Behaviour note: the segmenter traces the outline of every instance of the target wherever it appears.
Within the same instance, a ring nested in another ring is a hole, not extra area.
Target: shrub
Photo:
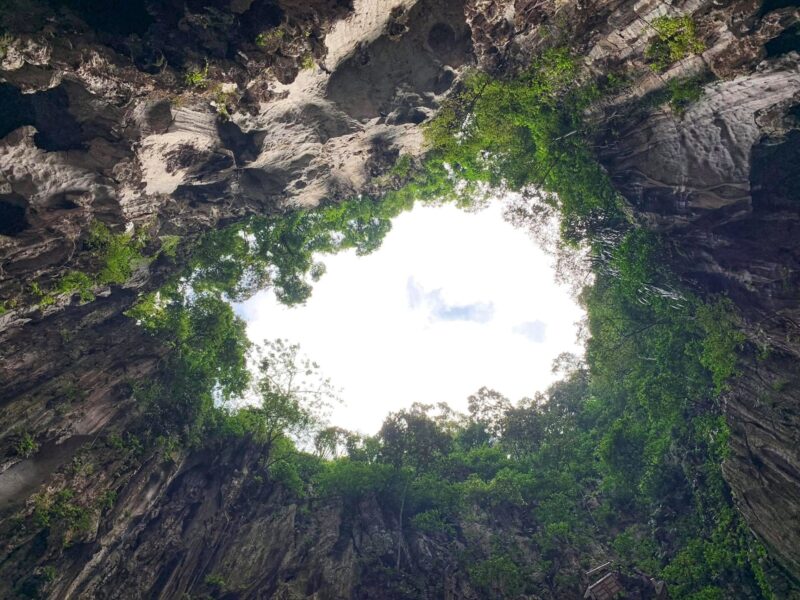
[[[161,243],[160,253],[161,253],[172,258],[176,257],[177,249],[181,240],[180,236],[174,235],[166,235],[160,237]]]
[[[736,373],[737,352],[742,346],[745,340],[745,336],[738,328],[733,306],[730,300],[725,299],[712,304],[700,305],[697,310],[697,318],[706,335],[702,343],[702,353],[700,359],[701,364],[711,372],[714,383],[718,392],[722,391],[726,386],[726,382]]]
[[[95,298],[92,290],[94,283],[90,276],[80,271],[71,271],[61,278],[54,292],[56,294],[69,294],[78,293],[82,302],[91,302]]]
[[[17,455],[24,458],[28,458],[37,452],[39,448],[39,444],[35,440],[29,432],[23,432],[20,437],[15,446],[15,451]]]
[[[440,533],[444,533],[450,536],[455,535],[455,528],[446,519],[444,513],[437,509],[433,509],[418,514],[412,517],[411,521],[414,527],[419,531],[431,534]]]
[[[303,57],[301,64],[301,69],[306,70],[310,70],[315,68],[316,64],[314,57],[310,53],[306,53]]]
[[[213,573],[206,576],[203,582],[208,586],[222,590],[224,590],[227,584],[223,576]]]
[[[207,61],[203,68],[194,68],[187,71],[184,77],[184,81],[187,86],[195,88],[204,88],[208,83],[208,76],[209,66]]]
[[[256,46],[263,48],[276,46],[285,36],[285,31],[281,28],[276,28],[269,31],[263,32],[257,35],[255,39]]]
[[[498,555],[472,565],[467,570],[471,581],[484,594],[483,598],[517,598],[524,590],[525,574],[522,568],[508,555]]]
[[[662,16],[653,21],[652,26],[657,34],[645,51],[645,56],[654,71],[663,71],[676,62],[688,56],[702,52],[705,48],[705,44],[697,37],[695,23],[690,16],[676,17]]]
[[[126,233],[114,234],[104,224],[97,222],[91,227],[88,245],[102,261],[102,266],[97,278],[98,284],[122,284],[130,278],[137,263],[146,259],[140,252],[144,245],[144,240],[142,236],[138,236],[133,233]]]
[[[701,81],[695,77],[688,79],[678,79],[672,80],[668,83],[669,99],[669,104],[678,116],[682,116],[688,106],[697,101],[703,94],[703,86]]]

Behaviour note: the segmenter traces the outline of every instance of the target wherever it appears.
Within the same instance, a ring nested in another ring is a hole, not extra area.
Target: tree
[[[296,452],[296,445],[311,447],[315,438],[321,439],[319,431],[324,425],[333,402],[338,401],[337,391],[332,385],[329,379],[322,376],[318,365],[306,357],[300,355],[300,346],[278,339],[256,348],[254,356],[258,368],[250,392],[243,400],[251,405],[238,408],[229,416],[225,426],[228,432],[240,435],[248,434],[263,446],[267,467],[283,461]]]
[[[476,393],[468,397],[468,412],[472,421],[481,425],[491,437],[492,439],[497,440],[502,436],[502,429],[506,414],[512,407],[511,403],[505,396],[494,390],[482,386]]]

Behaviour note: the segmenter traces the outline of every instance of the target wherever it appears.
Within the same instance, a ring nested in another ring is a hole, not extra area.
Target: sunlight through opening
[[[352,251],[322,258],[328,267],[305,306],[289,307],[279,304],[271,290],[264,290],[235,308],[248,323],[248,334],[254,342],[280,337],[301,344],[302,351],[321,365],[322,370],[342,392],[343,405],[335,407],[331,424],[366,433],[375,433],[388,413],[409,407],[414,402],[430,403],[447,402],[454,410],[465,411],[467,396],[485,385],[514,400],[543,391],[558,378],[551,371],[553,360],[563,352],[582,353],[577,339],[578,323],[585,315],[565,286],[555,283],[554,261],[529,236],[503,219],[501,203],[495,202],[485,210],[468,213],[451,206],[419,207],[396,218],[381,248],[371,255],[358,257]]]

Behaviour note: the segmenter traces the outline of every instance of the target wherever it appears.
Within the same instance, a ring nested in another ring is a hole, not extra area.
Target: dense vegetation
[[[198,444],[210,437],[251,436],[270,456],[265,473],[301,495],[338,496],[351,506],[372,494],[397,515],[398,529],[467,543],[460,559],[474,586],[491,599],[575,588],[577,572],[607,551],[626,568],[667,579],[672,597],[708,600],[735,597],[771,597],[763,569],[763,552],[738,519],[720,469],[729,434],[716,399],[735,371],[736,352],[743,340],[725,300],[703,301],[681,287],[669,270],[670,245],[627,222],[615,191],[590,151],[591,125],[581,116],[603,87],[586,80],[567,51],[550,51],[518,77],[502,81],[477,73],[464,80],[458,93],[427,129],[431,149],[423,168],[415,172],[402,163],[403,186],[378,198],[365,197],[311,211],[257,218],[206,237],[193,254],[185,276],[144,300],[130,314],[173,346],[160,381],[137,390],[159,434]],[[275,382],[297,362],[296,348],[272,344],[262,356],[255,383],[246,365],[251,343],[229,305],[270,284],[284,303],[304,302],[323,270],[317,256],[350,248],[361,254],[374,250],[390,227],[392,218],[418,201],[455,201],[468,206],[506,189],[521,194],[514,221],[539,233],[554,215],[562,223],[555,251],[584,251],[594,279],[581,293],[591,333],[585,359],[572,359],[562,381],[543,396],[513,404],[495,392],[483,389],[470,399],[469,416],[420,405],[390,416],[374,438],[319,426],[319,396],[309,398]],[[467,524],[483,510],[527,533],[525,544],[498,535],[489,548],[469,544]],[[388,581],[409,598],[421,583],[407,580],[400,545],[394,563],[381,566]],[[240,396],[254,388],[261,405],[232,412],[223,400]],[[315,432],[315,454],[298,451],[294,442]]]

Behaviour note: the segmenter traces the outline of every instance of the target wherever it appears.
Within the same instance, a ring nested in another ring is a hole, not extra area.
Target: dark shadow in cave
[[[765,49],[768,57],[777,57],[788,53],[792,51],[796,51],[800,52],[800,23],[787,28],[778,36],[765,44]]]
[[[800,208],[800,131],[796,130],[788,133],[784,141],[777,143],[766,141],[754,146],[752,153],[751,186],[754,211],[772,208],[784,208],[795,209]]]
[[[0,196],[0,235],[13,236],[17,235],[29,227],[29,224],[26,218],[26,208],[24,199],[20,196],[13,194]]]
[[[154,21],[147,9],[148,0],[50,0],[50,4],[57,9],[63,7],[72,11],[94,30],[108,34],[125,36],[133,34],[144,35]]]

